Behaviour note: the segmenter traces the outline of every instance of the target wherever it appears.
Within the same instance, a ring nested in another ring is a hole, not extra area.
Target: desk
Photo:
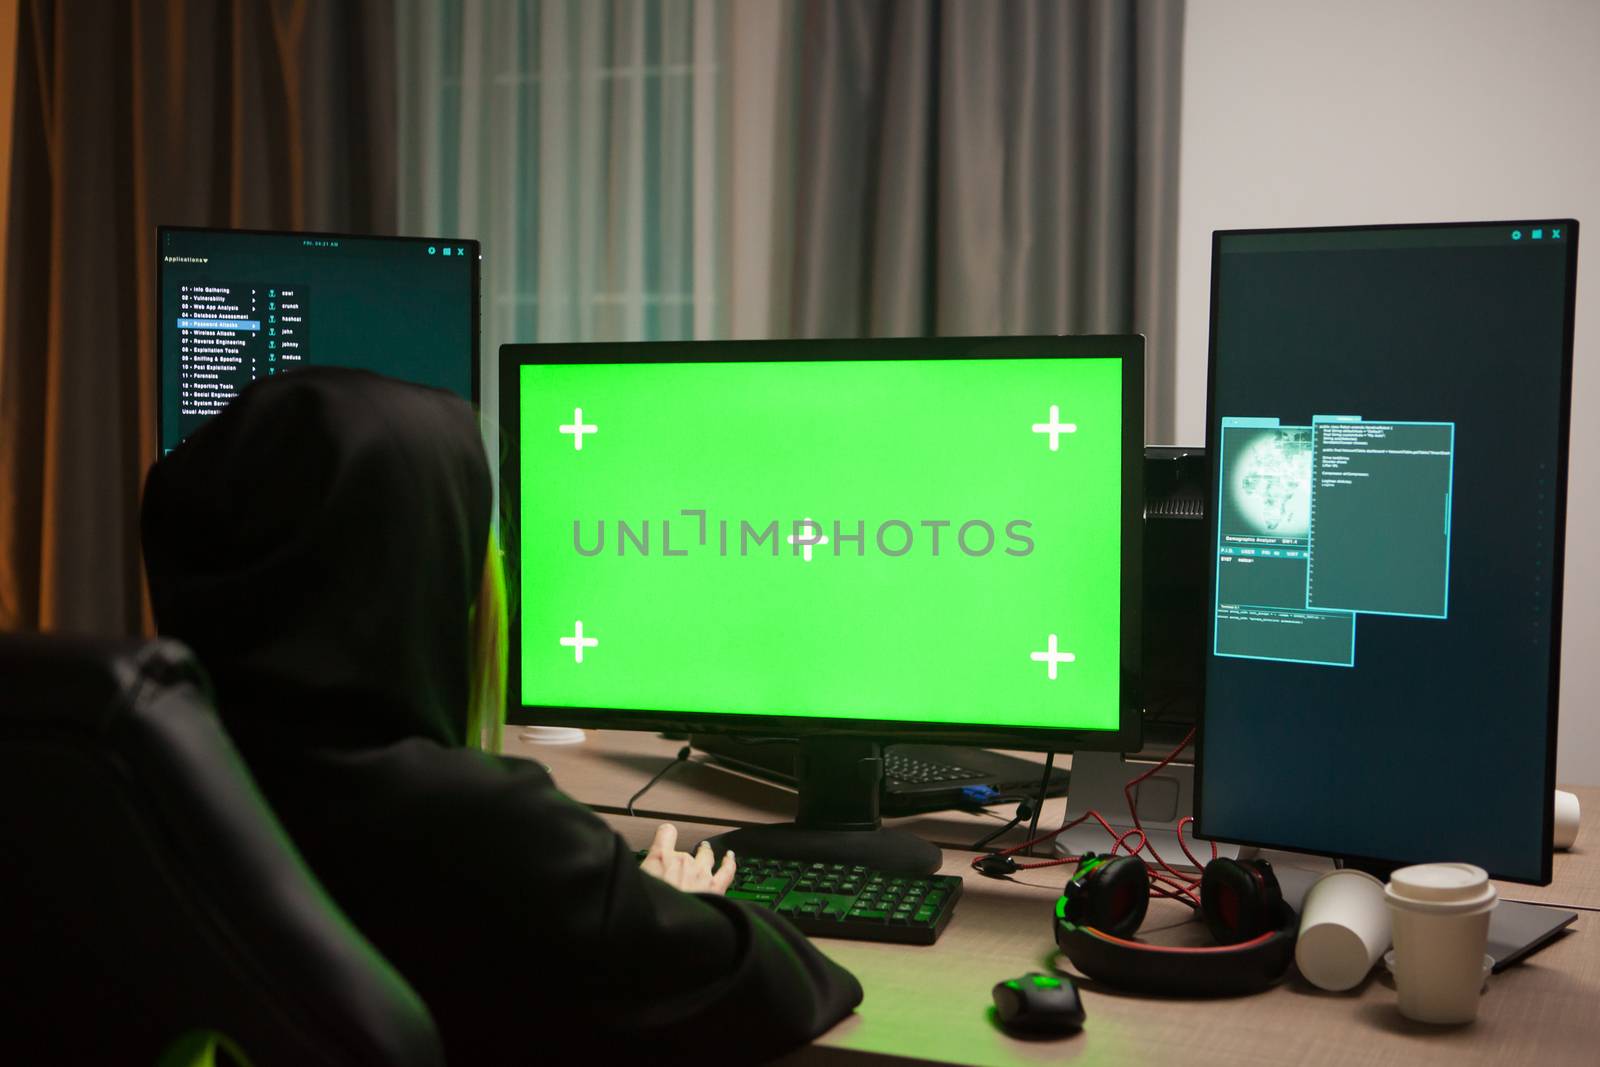
[[[944,873],[963,876],[967,890],[944,936],[930,949],[822,939],[818,946],[860,978],[866,997],[858,1012],[783,1064],[928,1061],[991,1064],[1074,1061],[1087,1064],[1165,1062],[1413,1064],[1469,1061],[1549,1064],[1594,1062],[1600,1039],[1600,916],[1582,915],[1570,932],[1526,962],[1493,977],[1477,1022],[1467,1028],[1435,1029],[1400,1018],[1387,977],[1376,975],[1351,994],[1326,994],[1293,973],[1275,988],[1256,997],[1214,1002],[1153,1000],[1124,996],[1080,982],[1089,1019],[1082,1035],[1043,1043],[1014,1040],[987,1020],[992,984],[1030,970],[1049,970],[1056,960],[1048,913],[1065,873],[1059,868],[1020,873],[1014,881],[989,880],[970,871],[971,853],[960,849],[996,823],[991,816],[947,813],[896,822],[946,846]],[[593,731],[582,746],[525,746],[508,730],[507,753],[541,760],[570,794],[598,809],[635,848],[647,845],[658,821],[672,819],[687,842],[735,825],[792,817],[793,793],[699,762],[677,768],[647,794],[638,818],[620,814],[628,799],[682,744],[643,734]],[[1599,789],[1579,789],[1589,815],[1575,852],[1557,856],[1552,887],[1501,886],[1506,897],[1559,901],[1570,907],[1600,908]],[[1145,934],[1176,943],[1202,943],[1203,933],[1179,904],[1153,900]],[[1056,800],[1041,822],[1061,819],[1061,802]]]
[[[650,733],[590,730],[583,744],[562,746],[528,744],[520,740],[516,728],[507,728],[504,754],[539,760],[550,768],[564,792],[602,813],[625,813],[628,798],[673,758],[683,744]],[[743,826],[793,820],[796,813],[796,791],[728,768],[697,755],[684,765],[673,769],[641,798],[635,813],[658,819],[714,824],[717,833],[729,826]],[[911,831],[942,847],[963,848],[1007,821],[994,814],[952,811],[888,820],[886,824]],[[1040,827],[1059,825],[1065,814],[1065,798],[1047,800],[1040,819]],[[1011,836],[1022,841],[1021,828]]]
[[[602,813],[624,814],[629,797],[674,757],[683,744],[650,733],[590,730],[587,742],[567,747],[523,743],[514,727],[507,730],[504,753],[545,763],[568,794]],[[660,820],[710,824],[716,833],[727,827],[791,820],[796,813],[795,791],[721,766],[698,755],[663,778],[638,803],[636,814]],[[1567,787],[1579,796],[1584,816],[1580,836],[1573,849],[1555,854],[1552,885],[1542,887],[1496,882],[1502,898],[1600,911],[1600,787]],[[886,824],[909,830],[947,849],[963,849],[1003,822],[996,814],[951,811],[890,820]],[[1051,798],[1043,806],[1040,827],[1059,827],[1065,816],[1066,798]],[[1292,865],[1316,865],[1316,859],[1285,855],[1274,859]],[[1021,827],[1004,840],[1013,843],[1023,840]],[[1061,763],[1070,767],[1070,756]]]

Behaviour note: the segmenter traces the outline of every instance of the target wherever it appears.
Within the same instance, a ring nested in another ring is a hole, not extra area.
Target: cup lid
[[[1466,863],[1432,863],[1401,868],[1393,872],[1386,890],[1387,895],[1393,900],[1428,905],[1473,906],[1492,901],[1496,895],[1494,887],[1489,884],[1487,874],[1482,868]]]

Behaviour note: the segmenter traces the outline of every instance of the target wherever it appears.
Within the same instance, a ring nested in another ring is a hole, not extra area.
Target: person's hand
[[[714,856],[710,844],[703,841],[693,855],[676,850],[677,830],[672,824],[662,824],[658,829],[648,853],[641,863],[641,870],[685,892],[724,894],[732,883],[736,872],[735,858],[731,850],[725,853],[720,867],[713,870]]]

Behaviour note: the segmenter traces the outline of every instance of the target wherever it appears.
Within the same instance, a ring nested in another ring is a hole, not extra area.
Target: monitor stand
[[[709,839],[719,857],[726,850],[745,856],[859,865],[897,874],[928,874],[937,871],[943,862],[940,848],[906,831],[882,827],[879,809],[883,764],[881,742],[849,737],[820,735],[800,738],[796,770],[799,788],[797,817],[793,823],[752,826],[729,831]]]
[[[1150,745],[1137,754],[1083,751],[1074,753],[1067,799],[1067,822],[1092,810],[1100,813],[1119,834],[1134,827],[1124,790],[1127,783],[1158,762],[1171,750],[1172,744],[1163,744],[1158,754],[1150,755]],[[1164,861],[1176,868],[1191,867],[1177,841],[1177,822],[1193,813],[1193,764],[1173,761],[1139,785],[1134,795],[1142,827],[1149,842]],[[1105,855],[1114,841],[1097,821],[1090,819],[1056,837],[1056,853],[1066,856],[1080,856],[1090,852]],[[1211,845],[1192,836],[1192,822],[1185,830],[1184,841],[1201,862],[1211,859]],[[1236,845],[1218,842],[1217,856],[1236,859],[1241,849]]]

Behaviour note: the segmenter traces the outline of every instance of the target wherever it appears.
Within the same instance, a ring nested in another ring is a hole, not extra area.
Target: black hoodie
[[[480,581],[492,506],[491,484],[474,416],[466,404],[446,394],[355,371],[315,369],[259,381],[152,469],[144,493],[141,534],[158,629],[189,643],[214,678],[221,716],[271,803],[318,876],[356,924],[415,986],[435,1015],[453,1064],[529,1062],[565,1055],[666,1057],[745,1062],[770,1057],[821,1034],[860,1002],[860,986],[780,918],[725,898],[684,894],[640,872],[628,846],[595,815],[562,794],[536,763],[486,755],[463,746],[468,690],[468,618]]]

